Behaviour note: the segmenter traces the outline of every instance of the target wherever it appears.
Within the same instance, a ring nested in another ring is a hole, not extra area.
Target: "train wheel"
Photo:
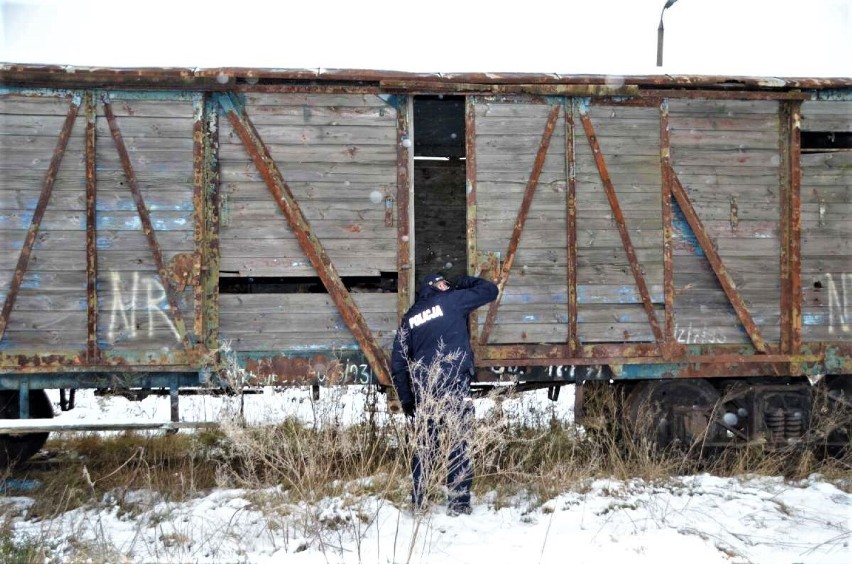
[[[39,451],[47,440],[49,433],[28,433],[26,434],[6,434],[0,435],[0,468],[7,468],[25,461]],[[48,419],[53,417],[53,408],[44,390],[31,390],[29,396],[30,402],[29,409],[31,418],[44,418]],[[19,391],[0,391],[0,418],[11,419],[19,419]]]
[[[825,412],[831,417],[829,422],[830,430],[827,437],[829,454],[840,457],[852,453],[852,375],[832,375],[827,377],[825,382],[827,391],[828,401]]]
[[[696,444],[703,444],[724,438],[724,429],[713,423],[714,413],[720,397],[718,392],[709,382],[699,379],[677,379],[639,382],[627,398],[624,412],[625,422],[637,438],[646,440],[659,448],[676,447],[690,447]]]

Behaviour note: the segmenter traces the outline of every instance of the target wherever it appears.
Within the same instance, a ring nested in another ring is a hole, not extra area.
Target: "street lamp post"
[[[678,0],[667,0],[661,11],[660,21],[658,28],[657,59],[657,66],[660,67],[663,65],[663,42],[664,32],[663,17],[665,10],[671,7]]]

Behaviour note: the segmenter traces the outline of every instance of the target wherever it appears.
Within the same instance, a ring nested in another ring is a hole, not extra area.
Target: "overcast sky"
[[[665,12],[664,67],[656,67],[657,29],[665,0],[528,0],[510,1],[448,0],[383,2],[323,0],[282,1],[248,0],[225,2],[186,0],[0,0],[0,61],[8,63],[46,63],[80,66],[136,67],[141,66],[307,68],[349,68],[430,72],[531,72],[613,74],[696,74],[770,76],[852,76],[852,0],[679,0]]]

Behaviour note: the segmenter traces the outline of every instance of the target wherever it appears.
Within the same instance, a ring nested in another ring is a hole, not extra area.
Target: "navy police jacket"
[[[486,279],[462,275],[456,282],[455,287],[442,291],[423,283],[415,303],[403,317],[399,331],[394,341],[391,366],[393,379],[402,405],[418,403],[428,370],[437,356],[444,359],[450,354],[458,352],[458,356],[451,362],[442,362],[438,393],[469,393],[470,374],[474,361],[470,342],[467,315],[477,308],[496,299],[498,292],[497,286]],[[418,360],[420,364],[411,374],[410,369]]]

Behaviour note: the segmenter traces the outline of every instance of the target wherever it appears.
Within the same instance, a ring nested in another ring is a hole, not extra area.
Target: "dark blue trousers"
[[[448,452],[446,484],[449,491],[449,509],[456,509],[470,506],[471,490],[473,479],[473,469],[469,454],[469,444],[473,430],[474,411],[472,403],[464,400],[457,409],[453,409],[454,413],[444,414],[439,418],[428,418],[425,422],[425,432],[418,432],[416,437],[412,465],[413,484],[412,501],[415,509],[423,509],[428,487],[434,470],[443,468],[444,461],[439,458],[442,454]],[[453,428],[453,432],[446,432],[447,427]]]

